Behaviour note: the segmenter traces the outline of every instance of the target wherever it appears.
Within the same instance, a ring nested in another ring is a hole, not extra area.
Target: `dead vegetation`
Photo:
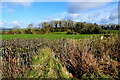
[[[39,50],[49,48],[48,52],[43,51],[46,55],[45,56],[51,51],[53,54],[54,52],[54,59],[53,61],[57,59],[58,58],[61,64],[60,65],[65,68],[66,68],[69,73],[73,75],[71,76],[78,78],[78,79],[85,78],[113,78],[117,79],[120,78],[120,35],[114,35],[107,37],[103,36],[102,39],[99,37],[88,38],[81,40],[71,39],[53,40],[55,41],[37,39],[33,40],[28,39],[24,40],[20,39],[8,40],[4,40],[2,46],[2,69],[3,75],[2,73],[3,78],[16,77],[23,77],[25,76],[24,73],[25,72],[29,71],[31,69],[35,69],[33,73],[36,73],[34,74],[41,72],[40,69],[38,72],[36,71],[39,66],[40,68],[40,64],[38,64],[37,62],[35,66],[30,66],[35,63],[33,62],[37,59],[34,60],[35,56],[38,58],[40,58],[39,54]],[[43,68],[49,71],[51,71],[49,69],[45,68]],[[41,59],[39,59],[37,60],[41,61]],[[57,63],[56,67],[58,65]],[[27,77],[29,76],[30,77],[28,74]],[[36,77],[34,76],[33,76],[31,77]]]

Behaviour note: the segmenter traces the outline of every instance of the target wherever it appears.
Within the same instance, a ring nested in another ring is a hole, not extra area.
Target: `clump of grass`
[[[69,78],[73,76],[69,74],[65,68],[66,67],[62,67],[62,66],[59,61],[59,60],[55,58],[55,56],[53,52],[52,53],[50,48],[46,48],[44,49],[40,49],[38,55],[33,56],[33,63],[31,65],[31,70],[29,70],[26,72],[24,77],[31,78]]]

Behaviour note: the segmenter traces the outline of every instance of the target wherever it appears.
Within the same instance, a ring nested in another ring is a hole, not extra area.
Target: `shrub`
[[[8,33],[10,34],[14,34],[14,31],[13,30],[9,30]]]
[[[89,24],[85,24],[87,25],[82,28],[80,33],[83,34],[100,34],[105,32],[97,25],[94,25],[90,23]]]
[[[22,31],[21,33],[20,29],[16,30],[14,30],[15,32],[15,34],[22,34]]]
[[[69,34],[71,35],[74,34],[78,34],[76,32],[69,30],[68,30],[66,34],[70,35]]]
[[[27,29],[23,32],[26,34],[32,34],[32,33],[31,29]]]

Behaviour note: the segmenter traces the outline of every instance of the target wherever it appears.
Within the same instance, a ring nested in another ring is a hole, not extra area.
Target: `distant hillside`
[[[0,31],[12,30],[12,28],[4,28],[0,27]]]

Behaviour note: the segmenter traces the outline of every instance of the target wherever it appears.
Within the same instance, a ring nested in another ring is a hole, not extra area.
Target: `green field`
[[[105,34],[110,34],[111,33],[116,34],[116,33],[120,34],[120,30],[103,30],[107,33]]]
[[[36,38],[47,39],[52,39],[50,40],[59,39],[83,39],[87,37],[96,36],[103,35],[101,34],[83,34],[69,35],[65,34],[68,32],[51,32],[47,34],[3,34],[2,37],[3,41],[5,39],[16,39],[14,38],[19,39],[30,39],[28,38],[32,39]],[[120,34],[120,30],[105,30],[106,34],[111,34],[111,33],[115,34],[116,33]]]
[[[95,35],[97,36],[101,34],[83,34],[71,35],[67,35],[63,33],[50,33],[48,34],[12,34],[6,35],[2,35],[2,39],[4,40],[5,39],[14,39],[12,38],[16,39],[14,38],[19,39],[26,39],[31,38],[29,39],[35,38],[48,39],[54,40],[55,39],[84,39],[86,37],[96,36]]]

